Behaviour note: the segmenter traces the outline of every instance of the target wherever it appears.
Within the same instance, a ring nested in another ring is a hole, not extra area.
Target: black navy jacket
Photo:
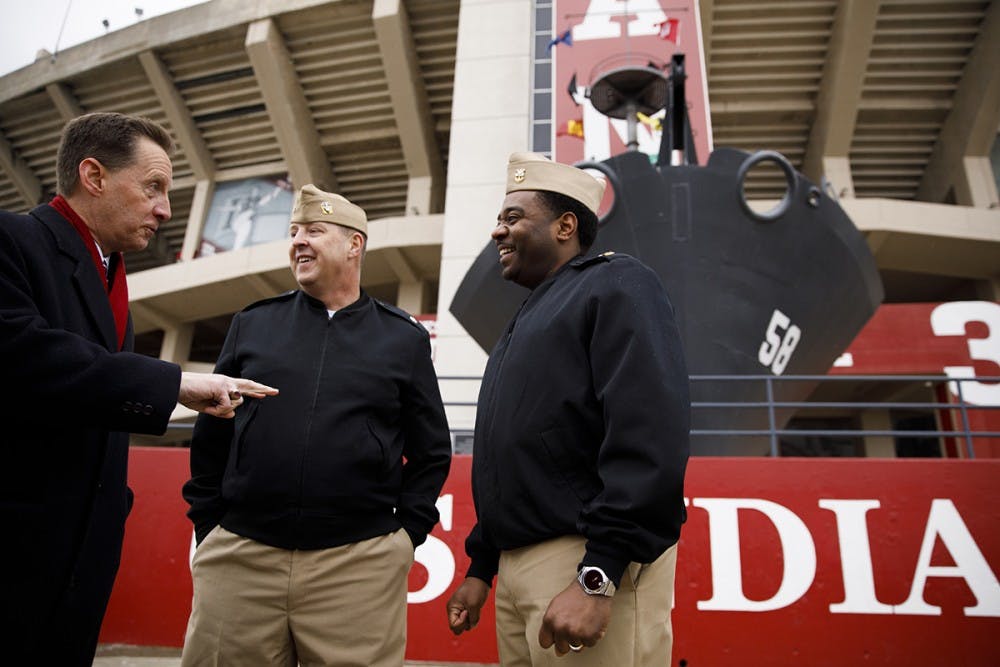
[[[3,464],[0,468],[0,524],[3,530],[0,641],[7,664],[28,664],[40,659],[59,665],[90,665],[120,557],[125,520],[132,502],[126,483],[128,432],[163,433],[175,406],[180,382],[179,366],[117,349],[117,335],[104,281],[94,265],[88,248],[68,221],[46,204],[25,216],[0,211],[0,417]],[[131,321],[123,349],[132,350]]]
[[[450,467],[450,437],[430,355],[428,332],[407,314],[364,295],[329,318],[324,304],[298,290],[251,305],[234,317],[216,367],[217,372],[254,379],[279,389],[279,395],[262,400],[248,399],[231,421],[200,415],[192,437],[192,478],[183,488],[199,543],[217,523],[232,532],[272,546],[289,549],[330,548],[405,528],[416,546],[421,543],[438,519],[435,503]]]
[[[577,257],[532,291],[491,353],[481,386],[475,430],[472,482],[478,522],[465,544],[472,561],[468,575],[491,581],[496,572],[499,551],[522,547],[563,535],[582,535],[588,540],[583,564],[600,566],[617,583],[629,562],[650,563],[677,541],[684,518],[683,481],[689,450],[689,408],[688,379],[673,311],[659,278],[638,260],[625,255],[613,254],[589,258]]]

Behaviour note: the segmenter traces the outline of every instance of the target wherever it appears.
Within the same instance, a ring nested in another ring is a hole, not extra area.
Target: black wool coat
[[[5,664],[91,665],[101,623],[119,563],[125,523],[133,498],[126,485],[128,432],[163,433],[176,402],[180,383],[179,366],[133,353],[131,319],[122,351],[117,349],[117,334],[103,279],[77,231],[54,208],[43,204],[26,216],[0,211],[0,453],[0,522],[4,534],[0,560],[0,644]]]

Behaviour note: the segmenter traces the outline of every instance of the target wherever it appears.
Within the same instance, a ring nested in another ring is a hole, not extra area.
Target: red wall
[[[674,665],[683,659],[690,665],[897,665],[1000,665],[1000,584],[996,583],[1000,559],[1000,461],[699,458],[691,460],[686,488],[690,509],[680,546],[674,619],[675,636]],[[123,563],[102,632],[102,642],[180,647],[190,606],[191,583],[188,565],[191,532],[179,490],[187,477],[187,449],[132,448],[130,478],[137,499],[127,529]],[[444,605],[468,564],[461,545],[474,519],[469,492],[470,457],[457,457],[440,503],[443,520],[419,555],[410,580],[411,595],[438,578],[441,592],[428,601],[410,604],[408,659],[465,662],[496,662],[492,609],[476,630],[457,639],[446,629]],[[846,602],[853,608],[836,614],[836,604]]]
[[[992,381],[961,382],[962,398],[971,406],[966,412],[969,430],[976,432],[1000,432],[1000,383],[996,382],[1000,375],[1000,303],[989,301],[895,304],[883,304],[852,343],[831,374],[900,375],[939,375],[951,378],[993,377]],[[1000,438],[977,437],[972,440],[976,457],[1000,458]],[[958,410],[941,411],[941,422],[943,430],[963,430],[962,415]],[[937,402],[956,401],[957,383],[949,383],[950,392],[939,392]],[[949,450],[965,452],[964,442],[958,447],[949,442]]]

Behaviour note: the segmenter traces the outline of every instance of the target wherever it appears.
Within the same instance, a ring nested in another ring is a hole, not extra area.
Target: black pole
[[[680,151],[683,157],[682,164],[695,164],[697,160],[686,102],[685,87],[687,77],[684,63],[685,57],[682,53],[672,55],[671,70],[660,148],[656,165],[661,166],[671,165],[673,152]]]

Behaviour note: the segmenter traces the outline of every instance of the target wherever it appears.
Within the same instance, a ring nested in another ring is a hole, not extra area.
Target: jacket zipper
[[[495,400],[496,391],[501,379],[506,356],[509,350],[518,320],[527,302],[527,298],[519,308],[504,335],[502,352],[498,361],[493,380],[487,388],[489,393],[485,398],[489,410],[484,421],[486,428],[484,439],[489,438],[492,433],[496,415]],[[488,453],[490,448],[486,447],[480,455],[486,459],[484,469],[492,471],[489,475],[489,484],[490,488],[486,495],[492,495],[494,500],[499,500],[499,471],[496,465],[496,458]],[[481,529],[485,533],[490,522],[484,519],[488,513],[483,511],[479,521]]]
[[[296,519],[301,518],[304,492],[304,478],[307,458],[311,443],[311,432],[314,421],[313,417],[315,413],[325,362],[325,356],[327,348],[327,343],[331,329],[332,317],[328,317],[321,347],[312,401],[307,419],[307,424],[305,438],[305,443],[300,462],[299,502],[296,511]]]

